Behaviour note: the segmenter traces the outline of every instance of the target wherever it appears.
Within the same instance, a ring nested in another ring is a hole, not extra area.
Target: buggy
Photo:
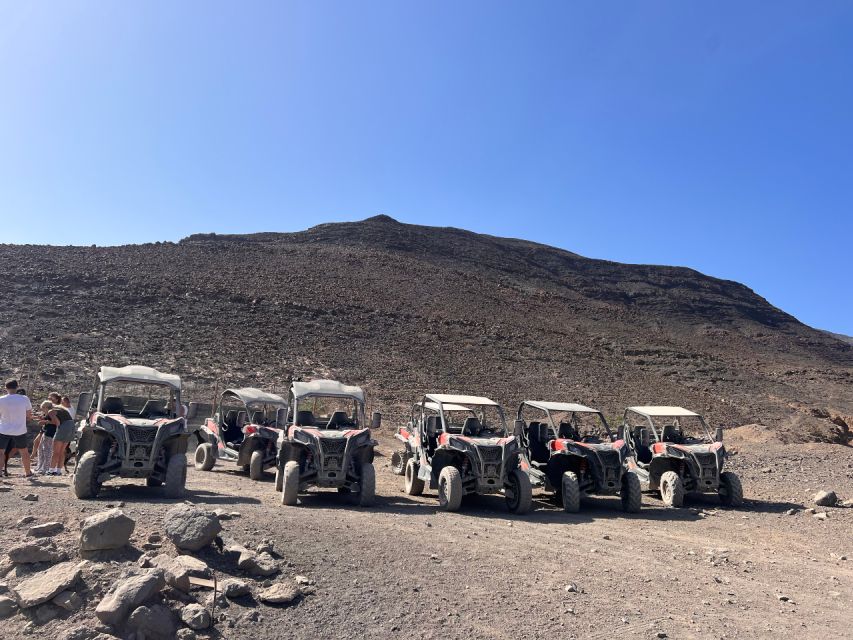
[[[518,408],[515,431],[524,451],[527,470],[533,484],[554,492],[566,512],[574,513],[580,510],[581,495],[620,495],[623,511],[635,513],[641,510],[641,488],[639,478],[627,468],[628,446],[611,431],[604,416],[600,411],[579,404],[559,402],[546,402],[525,400]]]
[[[162,373],[150,367],[138,366],[100,367],[94,391],[79,395],[77,414],[87,416],[79,422],[76,441],[77,460],[72,485],[77,498],[94,498],[98,493],[103,483],[111,477],[144,478],[148,487],[163,486],[166,497],[180,497],[184,492],[187,462],[186,454],[188,433],[181,403],[181,379],[177,375]]]
[[[277,458],[277,442],[280,431],[287,423],[287,402],[279,396],[249,387],[224,390],[212,416],[195,433],[199,441],[195,454],[195,465],[198,470],[210,471],[218,459],[233,462],[254,480],[261,480],[265,469],[275,467]]]
[[[522,514],[530,510],[532,503],[532,490],[529,477],[521,467],[522,451],[516,438],[508,434],[503,409],[495,402],[485,397],[441,394],[426,394],[421,401],[413,406],[411,419],[407,427],[400,428],[395,436],[403,445],[396,453],[397,468],[402,465],[405,476],[405,492],[410,495],[421,495],[427,483],[431,489],[437,489],[440,508],[449,511],[459,510],[464,496],[474,494],[494,494],[503,491],[508,509],[512,512]]]
[[[375,498],[374,441],[365,422],[365,397],[361,387],[345,385],[333,380],[316,380],[308,382],[297,381],[292,383],[290,398],[293,413],[292,424],[280,432],[277,443],[277,459],[276,490],[281,492],[282,505],[297,505],[299,491],[305,491],[311,486],[337,489],[339,493],[348,494],[361,506],[372,506]],[[379,428],[382,415],[375,413],[373,428]]]
[[[718,493],[723,505],[737,507],[743,504],[743,492],[740,478],[734,473],[722,470],[727,454],[722,442],[722,429],[718,428],[713,436],[701,415],[680,407],[666,406],[635,406],[626,409],[621,429],[630,450],[631,464],[646,489],[659,492],[665,505],[673,507],[682,507],[685,492]]]

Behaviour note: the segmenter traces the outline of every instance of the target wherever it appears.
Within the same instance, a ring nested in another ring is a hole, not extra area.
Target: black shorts
[[[11,449],[27,449],[27,437],[25,434],[21,435],[12,435],[0,434],[0,452],[4,453],[11,442]]]

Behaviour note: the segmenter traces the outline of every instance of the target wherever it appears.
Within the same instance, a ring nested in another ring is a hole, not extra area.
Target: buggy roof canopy
[[[697,417],[699,414],[677,406],[635,406],[627,408],[628,410],[645,416],[654,417]]]
[[[526,400],[523,404],[546,411],[589,413],[600,413],[599,410],[582,405],[574,403],[539,401],[534,401]]]
[[[485,397],[461,395],[441,394],[426,394],[426,399],[444,405],[448,404],[461,405],[499,406],[499,404]],[[466,410],[470,407],[464,407]]]
[[[101,383],[106,383],[112,381],[137,382],[164,385],[180,391],[181,387],[181,380],[179,375],[163,373],[149,367],[138,365],[130,365],[123,367],[112,367],[104,366],[99,369],[98,377]]]
[[[445,411],[471,411],[470,407],[465,406],[457,404],[448,403],[444,403],[441,405]],[[438,411],[440,406],[437,402],[426,402],[424,404],[425,408],[430,409],[434,411]]]
[[[227,389],[223,392],[223,395],[230,394],[235,396],[247,405],[256,404],[266,404],[286,406],[287,402],[280,396],[265,392],[259,389],[250,387],[243,388]]]
[[[345,385],[339,382],[332,380],[315,380],[308,382],[292,382],[292,392],[295,398],[301,398],[315,396],[351,397],[362,403],[365,402],[363,390],[357,386]]]

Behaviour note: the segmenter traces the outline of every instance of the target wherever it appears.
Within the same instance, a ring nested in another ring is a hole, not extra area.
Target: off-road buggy
[[[740,479],[736,474],[722,470],[727,454],[722,442],[722,429],[718,428],[713,436],[701,415],[680,407],[666,406],[637,406],[626,409],[621,430],[630,450],[629,465],[637,474],[646,489],[659,492],[666,506],[682,507],[685,492],[718,493],[724,505],[737,507],[743,504],[743,492]]]
[[[374,441],[365,420],[365,397],[361,387],[344,385],[334,380],[317,380],[308,382],[294,381],[291,388],[292,423],[279,434],[276,481],[276,490],[281,492],[282,505],[296,505],[299,491],[305,491],[310,487],[333,488],[351,497],[360,506],[371,506],[375,498]],[[381,417],[378,413],[374,415],[374,428],[380,428]]]
[[[642,499],[640,481],[636,474],[628,470],[627,464],[629,451],[625,442],[612,433],[603,414],[597,410],[575,403],[533,401],[527,400],[519,406],[515,427],[515,434],[522,445],[527,470],[533,484],[554,492],[566,512],[574,513],[580,509],[581,495],[620,495],[623,511],[635,513],[640,511]]]
[[[217,459],[233,462],[242,469],[254,480],[262,479],[264,470],[276,466],[278,437],[287,420],[287,402],[279,396],[254,388],[249,387],[224,390],[212,416],[195,432],[199,442],[195,452],[195,465],[197,469],[208,471],[214,467]]]
[[[397,467],[403,465],[405,476],[405,492],[410,495],[420,495],[427,483],[431,489],[437,489],[440,508],[449,511],[460,509],[463,496],[474,494],[493,494],[503,491],[508,509],[512,512],[522,514],[530,510],[532,503],[532,490],[529,477],[521,467],[522,451],[516,438],[508,434],[503,410],[496,402],[484,397],[441,394],[428,394],[413,407],[411,419],[407,427],[400,428],[395,437],[402,442],[402,448],[396,453]]]
[[[149,487],[163,486],[166,497],[180,497],[184,492],[187,463],[186,453],[188,433],[181,403],[181,379],[177,375],[162,373],[149,367],[139,366],[100,367],[94,391],[80,395],[77,414],[87,416],[80,421],[76,440],[77,461],[73,481],[73,491],[78,498],[91,498],[97,495],[103,483],[111,477],[144,478]]]

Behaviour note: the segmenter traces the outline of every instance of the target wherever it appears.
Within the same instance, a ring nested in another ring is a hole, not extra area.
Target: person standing
[[[52,402],[43,402],[40,408],[45,415],[41,421],[42,428],[33,445],[33,454],[35,457],[35,466],[34,473],[42,475],[50,475],[53,455],[53,446],[54,438],[57,427],[50,415],[52,408]]]
[[[0,468],[4,468],[6,459],[6,447],[11,444],[10,456],[16,450],[21,454],[25,477],[29,478],[33,476],[30,467],[30,458],[27,443],[27,420],[32,419],[32,406],[28,396],[17,394],[18,384],[17,380],[11,379],[5,383],[6,395],[0,397]],[[5,475],[5,471],[1,472]]]
[[[41,408],[45,415],[44,425],[51,424],[56,428],[53,437],[52,451],[49,468],[45,475],[56,476],[62,475],[65,459],[65,449],[73,437],[74,429],[74,423],[69,412],[63,406],[46,401],[41,404]]]
[[[67,410],[70,415],[72,419],[76,419],[76,408],[72,406],[69,396],[62,396],[61,401],[61,406]]]

